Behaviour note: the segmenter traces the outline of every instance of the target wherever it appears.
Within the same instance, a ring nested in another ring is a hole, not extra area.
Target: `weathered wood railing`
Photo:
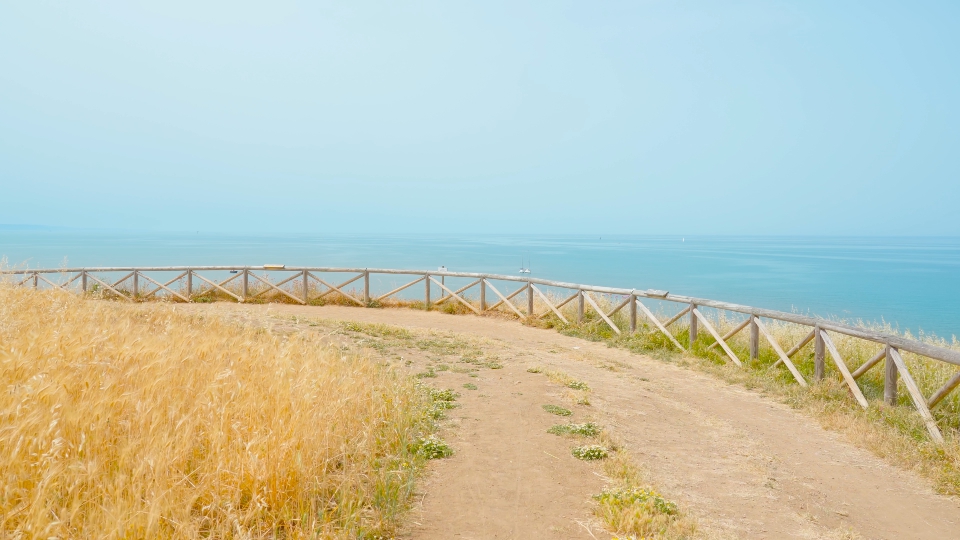
[[[334,293],[359,306],[368,306],[398,295],[416,284],[423,283],[423,305],[427,308],[453,299],[477,314],[504,308],[521,318],[555,316],[568,323],[560,309],[576,299],[576,320],[583,321],[588,306],[617,334],[637,331],[638,313],[646,319],[678,349],[686,350],[668,327],[687,316],[689,346],[697,340],[701,325],[717,341],[709,347],[720,346],[731,362],[742,367],[742,362],[726,341],[749,326],[749,354],[752,360],[759,356],[760,335],[769,343],[780,359],[771,367],[785,366],[799,385],[807,386],[808,382],[790,359],[810,341],[814,342],[814,380],[823,380],[827,355],[833,361],[858,404],[866,409],[869,405],[856,379],[884,360],[884,402],[896,404],[898,377],[902,380],[932,439],[940,444],[944,438],[930,411],[960,384],[960,372],[953,376],[927,399],[923,396],[899,351],[905,351],[960,367],[960,352],[910,339],[818,318],[706,299],[672,294],[666,291],[613,288],[552,281],[528,277],[476,273],[360,268],[290,267],[281,265],[247,266],[117,267],[7,270],[0,272],[21,286],[71,288],[106,291],[126,301],[146,300],[159,295],[171,300],[190,302],[210,293],[219,293],[242,303],[273,292],[297,303],[306,304]],[[879,344],[877,354],[851,373],[829,333],[845,335]],[[792,323],[812,328],[805,336],[786,352],[761,319]],[[746,315],[747,319],[721,336],[700,308],[709,308]],[[414,279],[377,296],[371,296],[371,275],[413,276]],[[683,304],[683,309],[666,321],[661,321],[641,299]],[[623,300],[609,311],[602,309],[593,294],[621,295]],[[540,287],[563,289],[574,292],[561,301],[552,301]],[[628,328],[622,330],[611,318],[625,307],[629,311]],[[335,285],[322,278],[322,274],[351,274],[350,278]],[[445,278],[467,278],[470,283],[455,290],[447,286]],[[504,295],[493,281],[521,284],[516,290]],[[475,304],[464,295],[476,286],[479,290],[479,302]],[[362,292],[344,290],[359,280],[363,283]],[[267,272],[290,273],[276,283]],[[157,273],[176,274],[172,279],[155,279]],[[433,300],[431,295],[433,285],[441,291],[441,297]],[[535,298],[547,308],[539,314],[535,309]],[[210,278],[210,273],[231,273],[223,279]],[[488,288],[498,300],[491,305],[487,300]],[[105,274],[123,274],[120,279],[108,279]],[[526,305],[513,303],[522,294]]]

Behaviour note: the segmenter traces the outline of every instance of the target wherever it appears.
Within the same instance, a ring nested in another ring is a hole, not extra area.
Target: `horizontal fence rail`
[[[701,327],[716,341],[707,348],[719,347],[732,364],[742,367],[743,363],[726,341],[749,327],[749,358],[757,359],[762,336],[779,358],[771,368],[784,367],[801,387],[809,384],[791,360],[807,343],[814,342],[814,380],[823,380],[828,356],[861,408],[870,406],[856,380],[882,361],[885,365],[884,402],[896,404],[898,380],[901,380],[934,442],[943,443],[943,436],[930,411],[960,385],[960,373],[956,373],[928,398],[923,397],[900,352],[904,351],[960,367],[960,351],[825,319],[701,298],[673,294],[662,290],[613,288],[507,275],[459,272],[337,267],[296,267],[281,265],[245,266],[112,267],[4,270],[0,274],[18,286],[96,291],[132,302],[160,298],[171,301],[196,302],[218,295],[238,302],[259,301],[272,297],[305,305],[331,296],[346,304],[370,307],[411,292],[412,287],[422,285],[422,307],[427,308],[452,301],[477,315],[492,311],[504,311],[522,318],[544,318],[553,316],[566,323],[571,323],[560,309],[576,301],[576,322],[582,322],[589,308],[616,334],[637,332],[638,321],[644,320],[679,350],[687,351],[669,327],[686,317],[689,348],[697,341]],[[834,333],[880,344],[877,354],[851,373],[830,335]],[[802,339],[785,352],[762,319],[796,324],[811,328]],[[703,307],[747,316],[745,320],[722,336],[704,313]],[[406,277],[401,285],[375,295],[371,291],[371,275]],[[667,320],[661,320],[641,299],[681,305],[682,309]],[[619,302],[608,311],[602,308],[595,295],[619,296]],[[621,328],[611,318],[626,307],[628,311],[629,328]],[[546,287],[568,291],[560,300],[552,299],[542,290]],[[464,287],[448,286],[445,278],[470,280]],[[466,297],[467,291],[478,293],[479,303]],[[330,274],[345,274],[350,277],[338,282]],[[546,309],[537,314],[537,302]]]

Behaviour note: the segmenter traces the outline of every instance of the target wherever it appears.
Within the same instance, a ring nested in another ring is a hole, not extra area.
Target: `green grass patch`
[[[417,378],[435,378],[438,376],[433,367],[429,367],[425,371],[417,373],[415,376]]]
[[[430,406],[427,412],[428,416],[434,420],[442,420],[446,415],[445,411],[451,409],[458,407],[458,405],[455,401],[459,394],[450,389],[438,389],[430,387],[426,387],[427,396],[430,402]]]
[[[570,416],[573,414],[572,411],[563,407],[551,404],[546,404],[541,407],[547,412],[559,416]]]
[[[548,433],[559,435],[574,435],[586,437],[593,437],[599,435],[600,431],[600,427],[596,424],[591,422],[580,424],[561,424],[553,426],[548,429]]]
[[[461,395],[451,389],[439,389],[431,388],[429,392],[430,394],[430,398],[435,402],[453,402]]]
[[[574,457],[581,460],[588,461],[601,460],[607,458],[609,455],[607,449],[600,445],[594,445],[587,445],[574,447],[571,452]]]
[[[418,442],[417,453],[428,460],[445,458],[453,455],[453,451],[451,447],[440,438],[435,435],[431,435]]]

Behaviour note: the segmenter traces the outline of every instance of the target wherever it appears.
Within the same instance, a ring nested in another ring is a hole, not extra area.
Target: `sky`
[[[760,2],[750,1],[516,2],[33,2],[0,4],[0,224],[141,230],[255,233],[533,233],[854,235],[960,235],[960,47],[960,2]]]

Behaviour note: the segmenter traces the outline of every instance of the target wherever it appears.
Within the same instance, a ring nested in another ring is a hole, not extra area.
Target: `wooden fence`
[[[640,315],[680,350],[687,350],[668,328],[685,317],[688,321],[688,347],[697,340],[701,327],[710,334],[732,363],[742,367],[742,362],[726,341],[748,327],[750,359],[758,358],[761,335],[780,358],[773,367],[785,367],[801,387],[809,384],[790,359],[808,343],[814,341],[814,380],[823,379],[828,356],[839,371],[854,398],[863,409],[870,406],[856,380],[879,363],[884,362],[884,402],[896,404],[899,377],[934,442],[943,443],[943,435],[930,411],[960,384],[958,372],[929,397],[924,397],[904,361],[901,350],[960,367],[960,351],[823,319],[706,299],[672,294],[666,291],[613,288],[552,281],[528,277],[476,273],[357,268],[288,267],[281,265],[260,266],[120,267],[11,270],[2,271],[18,286],[104,291],[130,302],[160,297],[174,301],[192,302],[210,293],[232,298],[239,302],[257,299],[267,294],[282,295],[286,300],[306,304],[335,293],[347,302],[366,307],[396,296],[422,283],[424,308],[454,300],[477,315],[493,310],[506,310],[521,318],[554,316],[569,324],[560,308],[575,301],[577,322],[583,321],[587,309],[592,310],[617,334],[636,331]],[[877,344],[879,348],[875,355],[851,372],[830,335],[837,333]],[[806,335],[785,352],[763,319],[792,323],[811,328]],[[746,319],[722,336],[702,311],[703,307],[745,315]],[[408,276],[413,279],[382,293],[371,292],[371,275]],[[680,304],[682,310],[666,320],[659,319],[643,300]],[[610,309],[603,309],[596,295],[615,295],[620,301]],[[628,309],[628,328],[620,328],[611,318],[623,309]],[[554,300],[543,291],[545,287],[566,291],[561,300]],[[462,287],[447,286],[446,278],[468,280]],[[466,293],[476,288],[479,293],[479,303],[466,298]],[[330,274],[348,274],[349,278],[336,284]],[[362,288],[345,289],[362,279]],[[279,273],[285,277],[276,281],[272,276]],[[440,297],[431,296],[435,286]],[[543,311],[537,313],[537,299]],[[493,292],[492,304],[488,299],[488,293]]]

